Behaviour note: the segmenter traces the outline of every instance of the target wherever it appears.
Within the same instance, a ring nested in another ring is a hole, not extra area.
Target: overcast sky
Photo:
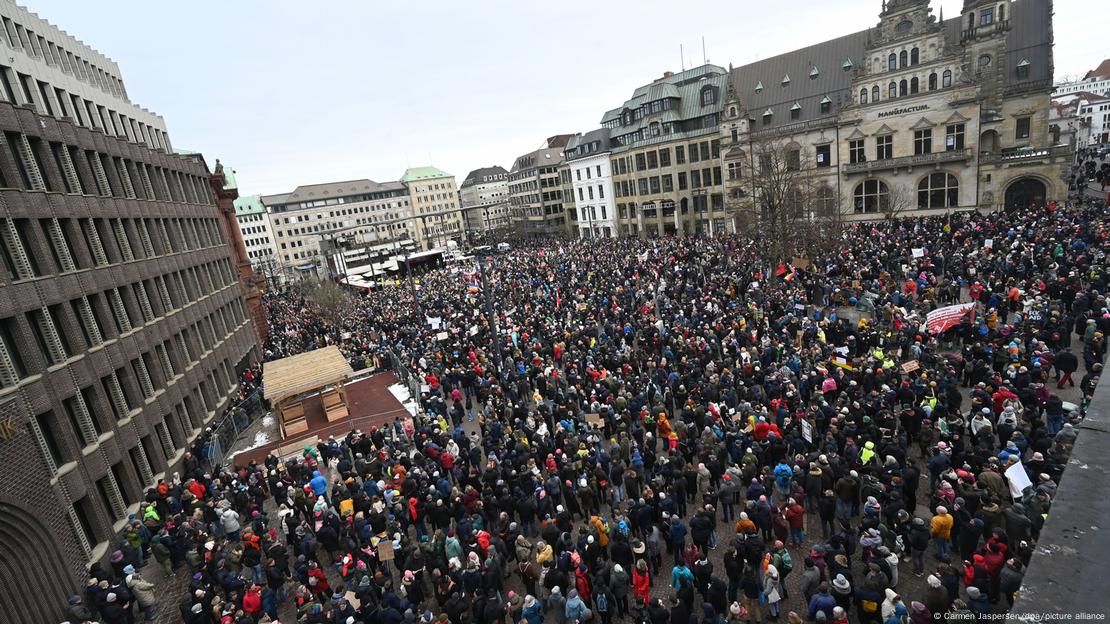
[[[789,2],[682,0],[558,0],[549,3],[491,0],[356,1],[352,0],[194,0],[190,2],[152,2],[148,0],[27,0],[23,4],[118,62],[131,100],[164,116],[174,146],[203,152],[210,164],[217,157],[236,170],[241,194],[286,192],[298,185],[354,179],[397,180],[407,166],[433,164],[455,175],[459,184],[470,170],[492,164],[509,168],[517,155],[536,149],[547,135],[594,130],[605,110],[619,106],[639,86],[680,67],[679,45],[683,44],[687,68],[702,62],[702,35],[710,63],[739,65],[876,25],[882,0],[793,0]],[[1057,77],[1085,72],[1098,64],[1108,51],[1094,24],[1107,24],[1110,3],[1087,0],[1055,1],[1055,65]],[[963,0],[933,0],[934,14],[943,6],[946,18],[958,15]]]

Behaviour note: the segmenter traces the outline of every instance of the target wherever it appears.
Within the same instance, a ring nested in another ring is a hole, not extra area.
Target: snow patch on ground
[[[266,415],[262,420],[262,426],[268,428],[274,426],[276,422],[271,412]]]
[[[393,396],[401,403],[410,414],[414,416],[418,414],[419,408],[417,402],[413,399],[407,386],[401,383],[396,383],[389,386],[388,389]]]

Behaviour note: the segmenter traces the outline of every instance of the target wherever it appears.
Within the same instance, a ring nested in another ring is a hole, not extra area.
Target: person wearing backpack
[[[603,624],[610,624],[612,618],[613,608],[613,599],[608,589],[604,585],[599,583],[595,589],[593,597],[595,610],[599,615]]]
[[[783,600],[788,598],[787,587],[787,578],[793,567],[793,563],[791,555],[789,551],[781,541],[776,541],[774,545],[772,564],[780,574],[781,591]]]

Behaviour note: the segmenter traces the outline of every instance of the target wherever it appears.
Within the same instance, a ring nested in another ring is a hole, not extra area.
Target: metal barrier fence
[[[205,457],[212,466],[220,465],[224,461],[226,452],[230,449],[240,434],[266,413],[262,390],[260,386],[238,404],[227,411],[222,420],[213,426],[213,432],[210,440],[205,449]]]
[[[389,357],[391,368],[401,382],[405,384],[409,391],[411,397],[423,412],[423,403],[421,395],[421,379],[411,372],[393,349],[387,351]]]

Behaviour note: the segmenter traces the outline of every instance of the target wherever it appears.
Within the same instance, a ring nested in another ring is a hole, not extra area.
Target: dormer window
[[[1029,77],[1029,69],[1031,64],[1027,58],[1023,58],[1016,66],[1016,73],[1017,77],[1021,79],[1025,79]]]
[[[768,125],[771,123],[773,116],[773,111],[769,108],[762,114],[762,120],[764,125]]]
[[[820,73],[817,67],[813,66],[810,71],[809,74],[810,79],[816,79]]]
[[[854,66],[854,65],[850,57],[845,59],[845,60],[842,64],[842,70],[847,71],[851,70]]]
[[[759,93],[764,89],[763,85],[761,81],[758,81],[754,89],[755,93]]]
[[[716,94],[715,90],[711,87],[704,87],[701,93],[701,102],[703,106],[714,104],[716,99]]]
[[[781,82],[781,83],[784,87],[789,84],[792,81],[787,73],[783,78]]]
[[[729,108],[729,114],[730,118],[735,118],[737,115],[737,107],[733,106]]]
[[[832,100],[828,96],[824,96],[820,102],[820,113],[825,114],[830,113]]]
[[[800,119],[801,107],[799,102],[795,101],[790,110],[791,114],[791,119],[795,120]]]

